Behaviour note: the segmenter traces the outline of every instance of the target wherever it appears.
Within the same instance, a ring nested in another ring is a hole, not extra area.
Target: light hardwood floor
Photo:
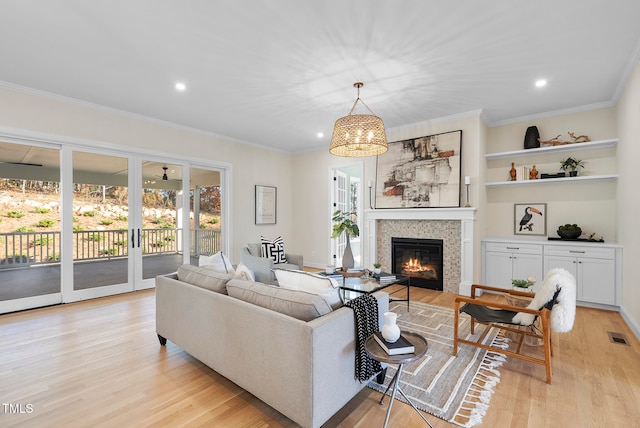
[[[295,427],[294,423],[202,364],[170,342],[164,347],[159,345],[155,332],[155,304],[152,290],[0,316],[0,427],[141,427],[174,426],[259,427]],[[483,422],[482,427],[640,427],[640,345],[617,313],[578,307],[575,328],[568,334],[554,335],[553,385],[545,384],[544,367],[512,359],[501,368],[501,378]],[[326,423],[326,427],[370,427],[383,425],[386,407],[378,404],[379,394],[366,388]],[[390,423],[394,427],[421,427],[426,426],[408,405],[396,401]],[[411,288],[412,300],[444,306],[452,306],[454,295],[422,289]],[[630,346],[610,343],[607,331],[622,332],[631,341]],[[429,420],[437,428],[454,426],[430,415]],[[250,364],[252,356],[238,356]],[[283,386],[274,384],[274,395]]]

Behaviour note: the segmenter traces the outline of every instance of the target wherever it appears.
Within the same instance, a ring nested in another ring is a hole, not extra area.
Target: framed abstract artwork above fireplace
[[[375,208],[451,208],[460,206],[461,149],[462,130],[449,132],[389,143],[387,152],[377,157]]]

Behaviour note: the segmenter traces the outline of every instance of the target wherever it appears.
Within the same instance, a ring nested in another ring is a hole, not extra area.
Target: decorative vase
[[[387,342],[392,343],[396,342],[400,336],[400,330],[396,323],[397,314],[393,312],[384,312],[384,323],[381,329],[381,333],[383,337]]]
[[[512,181],[516,181],[517,173],[516,171],[514,162],[512,162],[511,165],[510,176],[510,180]]]
[[[375,274],[379,275],[381,272],[381,268],[374,268],[374,274]]]
[[[342,267],[343,271],[347,271],[349,269],[354,267],[354,257],[350,245],[350,238],[349,234],[345,230],[346,241],[346,245],[343,253],[342,260]]]
[[[540,135],[538,130],[536,126],[531,126],[527,128],[524,139],[524,149],[540,148],[540,140],[539,142]]]

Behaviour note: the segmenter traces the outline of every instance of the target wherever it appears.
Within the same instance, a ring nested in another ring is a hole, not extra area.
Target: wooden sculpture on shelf
[[[573,132],[568,132],[569,136],[574,140],[573,143],[588,142],[590,142],[591,141],[589,137],[585,135],[581,135],[577,137],[575,135]]]
[[[549,145],[553,146],[562,145],[572,144],[576,143],[589,142],[591,141],[587,135],[583,135],[577,136],[572,132],[567,132],[573,141],[561,141],[560,138],[561,134],[560,134],[553,138],[547,141],[543,141],[539,138],[541,145]]]

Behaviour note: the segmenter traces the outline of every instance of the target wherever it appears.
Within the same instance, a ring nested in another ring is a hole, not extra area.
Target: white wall
[[[617,222],[619,241],[624,245],[623,254],[623,282],[622,313],[626,321],[634,330],[636,336],[640,338],[640,272],[640,232],[638,232],[638,220],[640,216],[640,199],[638,195],[638,184],[635,179],[638,175],[640,152],[640,65],[638,65],[631,77],[617,105],[618,131],[621,140],[618,150],[618,171],[620,175],[617,192],[618,198],[618,218]]]
[[[291,165],[293,156],[242,143],[226,138],[90,105],[0,87],[0,128],[23,130],[29,133],[43,133],[49,136],[59,136],[62,141],[74,140],[95,146],[114,145],[125,150],[132,148],[163,156],[181,156],[224,163],[232,165],[232,202],[231,211],[232,260],[237,263],[240,247],[259,240],[261,234],[271,238],[281,235],[289,245],[287,251],[298,252],[293,235],[293,179]],[[278,191],[277,225],[256,226],[254,218],[254,188],[256,184],[276,186]]]

